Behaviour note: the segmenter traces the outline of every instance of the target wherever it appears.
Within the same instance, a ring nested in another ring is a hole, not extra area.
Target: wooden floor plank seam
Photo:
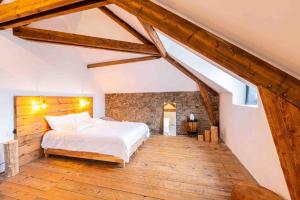
[[[249,173],[232,153],[224,144],[216,145],[211,145],[204,142],[199,142],[193,138],[185,137],[167,137],[159,135],[154,135],[147,141],[131,159],[130,163],[123,169],[119,168],[115,165],[103,162],[53,156],[47,159],[40,159],[22,167],[19,175],[3,180],[0,185],[0,196],[4,199],[42,199],[46,200],[65,199],[92,200],[96,199],[105,200],[158,200],[169,200],[167,199],[178,200],[188,199],[219,200],[230,199],[230,194],[233,186],[241,181],[251,183],[256,182]]]

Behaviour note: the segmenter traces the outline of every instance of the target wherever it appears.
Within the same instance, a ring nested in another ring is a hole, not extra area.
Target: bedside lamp
[[[79,102],[79,106],[81,107],[85,107],[91,104],[90,103],[90,102],[84,99],[80,99]]]
[[[32,101],[32,110],[35,112],[41,109],[46,109],[47,107],[46,103],[45,102],[45,98],[42,102],[42,98],[41,96],[39,101]]]

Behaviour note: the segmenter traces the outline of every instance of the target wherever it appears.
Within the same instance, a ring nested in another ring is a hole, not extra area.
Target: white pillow
[[[90,119],[91,118],[88,111],[84,112],[75,114],[73,114],[74,118],[76,121],[77,122],[84,121],[82,120]]]
[[[74,119],[73,113],[68,115],[58,116],[47,116],[45,117],[48,123],[51,128],[52,129],[58,131],[72,131],[77,129],[76,122]]]
[[[76,121],[77,131],[81,131],[85,129],[89,128],[95,125],[94,120],[91,118],[86,118],[88,119],[79,120],[81,121]]]

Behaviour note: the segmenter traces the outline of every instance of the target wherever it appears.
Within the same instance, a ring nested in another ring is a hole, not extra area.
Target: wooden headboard
[[[50,96],[52,97],[44,96],[15,96],[15,120],[16,136],[19,143],[19,161],[20,165],[23,165],[41,157],[42,156],[41,141],[42,137],[46,131],[50,130],[49,126],[45,119],[45,116],[57,116],[74,113],[78,113],[86,111],[89,111],[90,115],[93,116],[93,97],[58,97]]]

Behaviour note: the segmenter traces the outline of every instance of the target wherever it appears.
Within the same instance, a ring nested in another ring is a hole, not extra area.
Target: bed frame
[[[70,157],[87,159],[111,162],[118,163],[121,167],[125,167],[125,161],[122,159],[114,156],[102,154],[86,152],[81,152],[58,149],[42,149],[41,146],[42,137],[50,128],[44,117],[54,115],[58,116],[73,113],[78,113],[88,111],[92,117],[93,115],[93,97],[70,97],[48,96],[15,96],[15,122],[16,134],[19,145],[19,162],[21,166],[39,158],[41,159],[43,152],[46,158],[50,155],[57,155]],[[130,157],[146,139],[147,138],[143,138],[133,146],[130,152]],[[45,109],[41,109],[35,110],[34,103],[44,103],[47,105]],[[87,106],[81,107],[79,101],[84,99],[90,103]]]
[[[44,154],[46,159],[50,155],[55,155],[71,157],[76,158],[90,159],[93,160],[104,161],[109,162],[118,163],[120,167],[124,168],[125,166],[125,162],[123,159],[113,156],[104,154],[94,153],[87,152],[73,151],[58,149],[44,149]]]
[[[102,161],[109,162],[118,163],[121,168],[125,168],[125,161],[121,158],[114,156],[105,154],[93,153],[89,152],[73,151],[66,150],[60,149],[55,149],[47,148],[49,149],[44,149],[44,154],[46,159],[47,157],[48,159],[49,155],[56,155],[69,157],[86,159]],[[141,138],[141,140],[137,141],[133,146],[130,152],[130,157],[136,152],[137,152],[139,147],[145,142],[147,138]]]

